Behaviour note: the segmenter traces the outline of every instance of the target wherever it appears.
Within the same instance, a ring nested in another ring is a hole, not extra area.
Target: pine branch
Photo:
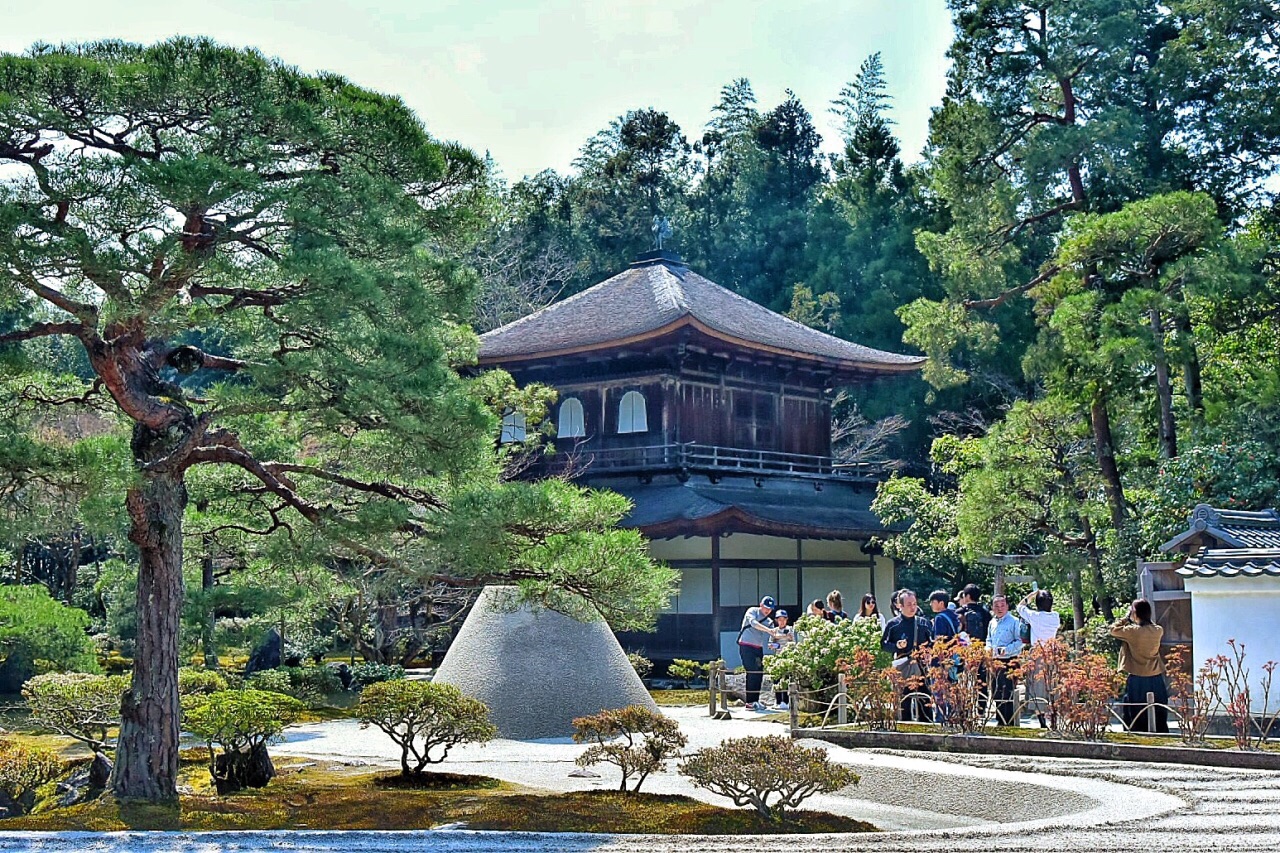
[[[79,336],[84,330],[84,324],[73,322],[61,322],[57,323],[38,323],[26,328],[6,333],[0,335],[0,344],[4,344],[60,335]]]
[[[1015,296],[1023,294],[1035,287],[1054,277],[1060,270],[1059,266],[1053,265],[1031,280],[1021,285],[1006,290],[992,298],[979,300],[968,300],[963,303],[963,307],[967,310],[992,309],[1000,306]]]

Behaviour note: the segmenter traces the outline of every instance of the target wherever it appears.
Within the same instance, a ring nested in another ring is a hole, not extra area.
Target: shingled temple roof
[[[1197,545],[1229,549],[1270,549],[1280,551],[1280,513],[1273,509],[1258,511],[1247,511],[1215,508],[1206,504],[1198,504],[1192,512],[1187,530],[1160,546],[1160,550],[1165,552]]]
[[[714,338],[744,347],[827,364],[842,369],[873,372],[901,372],[918,370],[925,358],[882,351],[837,338],[784,317],[696,274],[673,255],[656,253],[633,263],[627,270],[591,288],[481,336],[480,364],[494,364],[587,351],[656,338],[687,326]]]

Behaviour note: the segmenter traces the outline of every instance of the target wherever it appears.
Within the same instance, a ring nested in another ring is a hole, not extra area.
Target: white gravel
[[[815,836],[800,842],[825,851],[939,851],[1005,849],[1203,851],[1274,851],[1280,840],[1280,773],[1171,765],[851,750],[823,743],[832,758],[856,768],[864,781],[836,794],[811,798],[805,806],[867,819],[887,831],[873,834]],[[508,834],[453,830],[432,832],[182,833],[56,834],[0,833],[0,850],[36,850],[51,853],[148,853],[171,850],[360,853],[379,851],[494,851],[683,851],[712,853],[780,845],[776,838]],[[453,772],[476,773],[544,789],[561,791],[616,787],[617,775],[604,766],[596,779],[569,776],[581,747],[562,739],[527,742],[505,741],[455,750],[441,767]],[[362,730],[350,720],[294,728],[275,752],[345,762],[393,766],[398,760],[393,744],[377,730]],[[782,728],[740,711],[732,721],[710,721],[704,709],[667,709],[690,738],[690,749],[749,734],[781,732]],[[726,806],[728,801],[689,787],[679,774],[666,773],[646,781],[645,790],[685,793]]]

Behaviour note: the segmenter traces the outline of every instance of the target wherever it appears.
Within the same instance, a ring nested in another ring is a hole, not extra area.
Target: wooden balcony
[[[588,443],[568,452],[562,452],[542,458],[533,466],[532,473],[542,476],[570,473],[573,477],[627,473],[646,474],[664,473],[722,475],[782,475],[801,478],[830,479],[881,480],[889,473],[885,466],[874,464],[842,464],[828,457],[707,445],[690,442],[626,447],[591,447]]]

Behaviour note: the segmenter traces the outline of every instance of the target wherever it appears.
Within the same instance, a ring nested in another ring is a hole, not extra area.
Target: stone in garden
[[[246,676],[256,672],[280,668],[282,660],[282,639],[276,628],[271,628],[266,634],[263,640],[251,655],[245,670]]]
[[[89,765],[82,766],[57,783],[55,787],[57,806],[61,808],[70,807],[96,798],[104,791],[112,769],[112,762],[102,753],[97,753]]]
[[[353,679],[353,675],[351,669],[346,662],[334,664],[328,664],[329,668],[333,669],[342,686],[343,690],[350,690]]]
[[[435,675],[434,683],[451,684],[490,707],[491,719],[503,737],[519,740],[571,736],[573,718],[638,704],[656,712],[656,706],[604,619],[583,623],[562,614],[528,605],[515,606],[510,602],[511,587],[485,587]]]

